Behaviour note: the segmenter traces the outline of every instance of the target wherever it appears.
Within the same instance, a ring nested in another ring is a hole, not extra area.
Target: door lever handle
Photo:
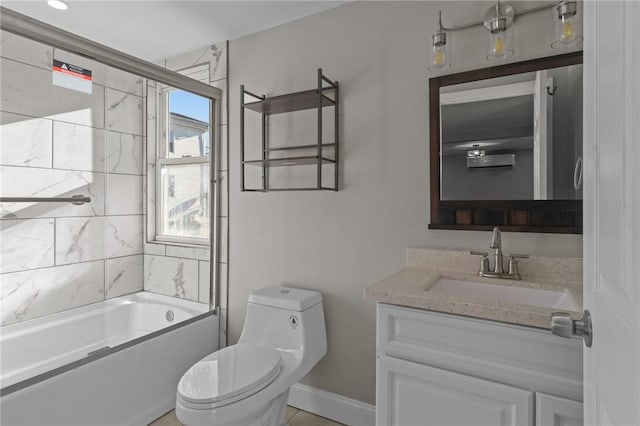
[[[593,332],[590,312],[585,310],[582,318],[578,320],[574,320],[569,313],[561,312],[553,313],[551,317],[551,332],[555,335],[566,338],[570,338],[573,336],[578,336],[583,338],[586,347],[591,347],[593,340]]]

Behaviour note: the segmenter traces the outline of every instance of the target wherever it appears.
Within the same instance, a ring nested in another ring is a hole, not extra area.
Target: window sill
[[[147,244],[160,245],[180,247],[188,248],[201,249],[207,249],[211,248],[209,244],[198,244],[192,243],[180,242],[161,240],[152,240],[147,242]]]

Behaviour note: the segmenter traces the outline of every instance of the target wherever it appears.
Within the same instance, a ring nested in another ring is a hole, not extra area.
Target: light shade
[[[448,70],[451,66],[451,53],[450,44],[448,41],[447,33],[441,29],[432,35],[432,46],[430,58],[430,65],[428,66],[428,70],[434,72]]]
[[[492,60],[498,60],[508,58],[514,54],[512,35],[512,31],[514,12],[513,7],[507,4],[502,4],[498,1],[495,6],[489,9],[486,13],[484,19],[484,23],[485,27],[488,31],[488,50],[487,59]]]
[[[581,21],[578,16],[577,11],[577,2],[573,1],[564,1],[552,9],[553,13],[555,32],[555,38],[551,45],[554,49],[569,48],[579,45],[583,39],[581,25]]]

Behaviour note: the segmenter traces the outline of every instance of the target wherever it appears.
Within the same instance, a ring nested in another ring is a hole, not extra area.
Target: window
[[[208,244],[209,237],[211,192],[210,187],[211,176],[210,163],[210,155],[212,143],[211,121],[213,105],[211,99],[178,89],[166,88],[159,91],[160,102],[157,156],[156,192],[158,202],[156,216],[156,240],[161,241],[197,244]]]

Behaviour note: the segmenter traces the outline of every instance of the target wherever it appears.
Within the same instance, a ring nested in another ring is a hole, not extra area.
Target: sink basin
[[[498,285],[479,282],[474,282],[445,278],[440,278],[426,291],[431,295],[469,299],[476,299],[490,301],[496,301],[570,311],[578,311],[580,309],[576,301],[568,291],[561,291]]]

